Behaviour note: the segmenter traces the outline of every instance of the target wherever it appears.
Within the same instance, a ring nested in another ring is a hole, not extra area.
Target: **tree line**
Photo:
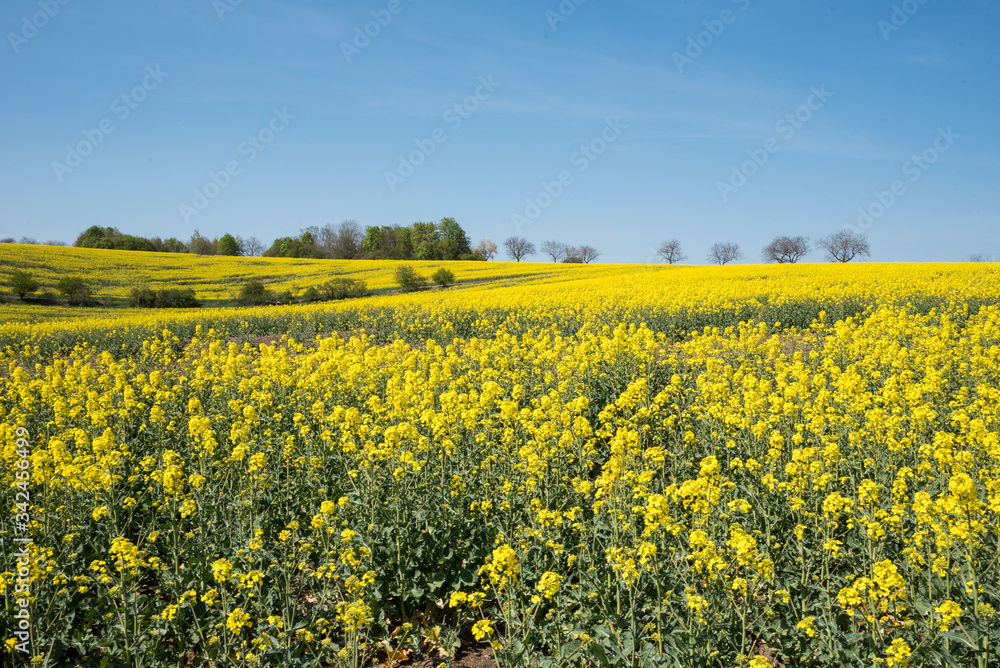
[[[409,226],[369,226],[364,228],[353,220],[302,229],[298,235],[276,238],[268,248],[256,237],[242,238],[227,233],[217,238],[204,237],[196,229],[187,242],[174,238],[147,238],[124,234],[114,227],[92,226],[78,236],[73,245],[77,247],[209,255],[280,257],[325,259],[445,260],[488,261],[496,257],[499,249],[497,244],[488,238],[481,239],[473,248],[467,234],[454,218],[447,217],[436,223],[418,221]],[[849,229],[842,229],[818,240],[814,248],[806,236],[776,236],[760,252],[764,263],[797,263],[814,250],[824,250],[826,260],[834,262],[849,262],[861,256],[870,257],[870,243],[866,235]],[[574,246],[555,240],[546,241],[537,246],[527,239],[514,236],[504,240],[501,247],[509,259],[517,262],[540,253],[549,256],[554,262],[573,263],[591,263],[603,254],[589,245]],[[745,258],[740,244],[719,241],[710,247],[706,260],[709,264],[725,265]],[[655,253],[662,261],[672,265],[689,259],[677,238],[661,242]],[[41,242],[25,236],[18,241],[9,237],[0,239],[0,243],[59,246],[67,246],[65,242],[53,240]],[[997,257],[975,252],[967,259],[972,262],[994,262]]]
[[[250,256],[328,259],[447,260],[490,260],[498,253],[496,243],[484,238],[474,249],[466,232],[454,218],[446,217],[437,222],[416,222],[409,226],[370,226],[363,229],[355,220],[348,220],[336,225],[313,226],[300,230],[298,235],[278,237],[267,247],[256,237],[244,238],[227,233],[217,238],[204,237],[197,229],[187,242],[174,238],[162,239],[158,237],[148,238],[124,234],[115,227],[92,226],[78,236],[73,245],[77,247],[137,251],[187,253],[203,255]]]
[[[866,235],[844,228],[816,242],[817,246],[826,252],[826,260],[847,263],[860,256],[870,256],[870,244]],[[792,264],[798,262],[810,253],[812,249],[808,238],[803,236],[778,236],[771,240],[761,251],[761,259],[766,263]],[[743,258],[743,252],[739,244],[728,242],[714,243],[708,253],[707,260],[710,264],[725,265]],[[656,251],[657,256],[665,262],[672,265],[682,262],[688,258],[683,251],[680,241],[675,238],[662,242]]]

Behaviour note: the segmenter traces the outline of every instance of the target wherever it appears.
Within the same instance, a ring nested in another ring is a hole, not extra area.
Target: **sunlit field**
[[[997,666],[1000,651],[1000,270],[988,264],[732,266],[728,267],[450,263],[459,283],[449,288],[402,295],[393,286],[394,263],[213,258],[51,248],[38,256],[4,245],[3,264],[33,271],[43,284],[106,261],[109,293],[122,294],[133,284],[194,287],[201,296],[230,294],[248,276],[301,289],[334,276],[362,277],[380,295],[324,304],[177,311],[0,304],[2,480],[12,521],[1,525],[4,619],[12,619],[26,596],[36,666],[355,666],[449,665],[461,650],[488,645],[500,666]],[[18,587],[17,553],[29,536],[29,573]],[[20,638],[5,630],[8,653]],[[442,263],[416,263],[424,274]]]

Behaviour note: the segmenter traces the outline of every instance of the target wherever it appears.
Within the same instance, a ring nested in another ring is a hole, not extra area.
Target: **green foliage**
[[[133,287],[129,290],[128,302],[129,306],[135,308],[155,308],[157,293],[145,286]]]
[[[138,308],[198,308],[202,305],[197,299],[193,288],[179,289],[166,289],[155,291],[143,286],[131,288],[128,299],[128,306]]]
[[[40,286],[38,282],[33,278],[31,273],[23,270],[18,270],[12,274],[8,284],[14,293],[23,301],[26,295],[37,291]]]
[[[238,299],[240,304],[246,306],[255,306],[268,304],[274,301],[274,295],[266,288],[262,282],[255,280],[251,280],[242,286]]]
[[[217,244],[217,251],[219,255],[230,256],[239,256],[241,253],[239,245],[235,238],[231,234],[225,233],[219,240]]]
[[[167,289],[159,291],[157,294],[156,306],[159,308],[198,308],[202,304],[197,300],[195,291],[190,287],[185,289]]]
[[[442,287],[446,287],[455,282],[455,277],[453,272],[445,268],[440,268],[431,276],[431,280]]]
[[[307,288],[303,294],[303,301],[310,303],[320,301],[324,298],[322,294],[316,287],[312,287]]]
[[[90,303],[93,293],[93,289],[80,276],[68,276],[60,279],[56,286],[59,293],[66,297],[71,305],[86,305]]]
[[[409,227],[399,226],[372,226],[367,228],[363,244],[364,252],[373,259],[406,260],[458,260],[465,256],[472,255],[469,239],[463,228],[452,218],[444,218],[438,223],[418,221]]]
[[[396,269],[394,276],[396,283],[406,291],[413,291],[418,290],[427,284],[426,278],[418,274],[412,266],[408,265],[402,265]]]
[[[154,242],[146,238],[122,234],[117,228],[111,227],[102,228],[98,226],[93,226],[79,235],[73,246],[88,248],[94,248],[112,250],[121,250],[154,252],[159,250]]]
[[[361,280],[341,278],[336,278],[319,287],[326,299],[331,300],[337,300],[362,297],[368,294],[366,282]]]
[[[323,250],[316,244],[314,235],[307,229],[297,239],[289,236],[275,239],[270,248],[262,254],[266,257],[314,258],[323,258]]]
[[[441,239],[441,257],[445,260],[458,260],[462,255],[472,253],[469,239],[463,228],[456,222],[454,218],[447,217],[442,219],[438,225],[438,228]]]

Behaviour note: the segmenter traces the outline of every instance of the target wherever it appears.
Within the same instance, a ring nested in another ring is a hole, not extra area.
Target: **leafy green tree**
[[[83,278],[76,276],[68,276],[59,280],[56,286],[57,290],[66,297],[71,305],[84,305],[90,302],[94,290],[85,282]]]
[[[236,239],[231,234],[225,233],[219,240],[217,246],[217,251],[219,255],[230,256],[237,256],[241,255],[240,247]]]
[[[441,242],[436,223],[417,222],[412,225],[411,232],[411,242],[413,249],[414,259],[423,260],[437,260],[441,259]]]
[[[413,259],[412,230],[408,227],[396,226],[386,226],[376,227],[372,226],[367,228],[363,246],[366,253],[371,259],[398,260],[408,260]]]
[[[440,237],[441,255],[441,259],[448,260],[458,260],[462,255],[472,253],[469,239],[463,228],[456,222],[454,218],[446,217],[441,220],[437,227]]]
[[[319,287],[326,299],[337,300],[367,296],[367,284],[361,280],[342,278],[336,278]]]
[[[260,281],[252,280],[243,285],[240,292],[239,299],[240,304],[247,306],[256,306],[266,304],[272,301],[273,296]]]
[[[455,282],[455,277],[453,272],[445,268],[440,268],[432,275],[431,280],[443,288]]]
[[[412,266],[406,265],[400,265],[395,272],[395,279],[398,285],[408,292],[418,290],[426,285],[426,278],[418,274]]]
[[[31,273],[23,270],[12,273],[9,284],[13,292],[18,295],[19,299],[23,301],[26,295],[37,291],[40,286],[38,282],[33,278]]]
[[[79,247],[93,248],[98,247],[98,242],[105,239],[121,236],[121,232],[117,228],[111,227],[102,227],[94,225],[89,228],[79,235],[73,245]]]

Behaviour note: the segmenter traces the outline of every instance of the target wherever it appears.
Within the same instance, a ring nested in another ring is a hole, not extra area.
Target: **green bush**
[[[156,295],[155,305],[159,308],[199,308],[202,304],[196,297],[196,293],[194,289],[190,288],[184,289],[168,289],[159,291]]]
[[[273,295],[260,281],[252,280],[242,286],[238,299],[240,304],[246,306],[255,306],[267,304],[274,301]]]
[[[427,279],[417,273],[413,267],[408,265],[402,265],[395,270],[395,279],[398,285],[408,292],[418,290],[426,285]]]
[[[336,278],[319,287],[326,299],[333,300],[362,297],[368,294],[367,286],[366,282],[360,280],[341,278]]]
[[[303,294],[303,300],[308,303],[310,303],[322,300],[323,296],[316,287],[309,287]]]
[[[131,288],[128,299],[128,306],[139,308],[199,308],[202,304],[197,300],[195,291],[191,288],[181,289],[168,289],[157,291],[152,290],[144,286]]]
[[[56,286],[57,290],[68,299],[69,304],[76,306],[90,304],[92,300],[93,290],[81,277],[75,276],[69,276],[59,280]]]
[[[431,280],[443,288],[455,282],[455,277],[453,272],[445,268],[440,268],[432,275]]]
[[[23,270],[19,270],[12,274],[10,280],[9,285],[14,293],[23,301],[26,295],[37,291],[39,287],[39,283],[32,277],[32,274]]]
[[[131,288],[128,297],[128,306],[135,308],[155,308],[157,299],[157,293],[145,286]]]

